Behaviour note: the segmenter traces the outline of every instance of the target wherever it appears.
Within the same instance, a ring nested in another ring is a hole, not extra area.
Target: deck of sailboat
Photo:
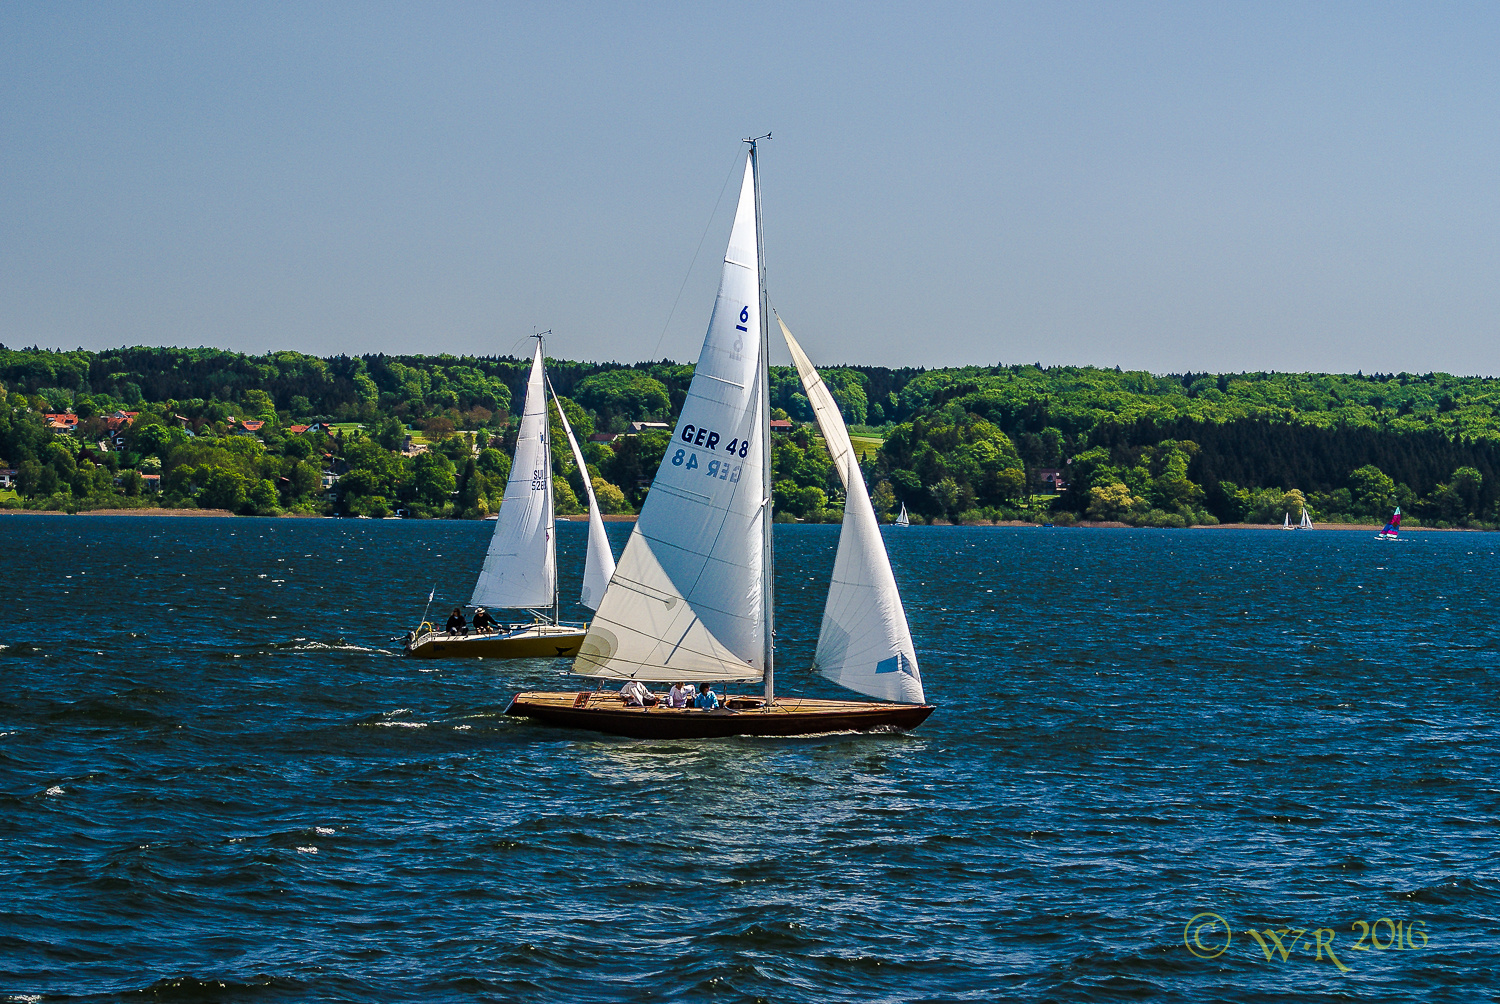
[[[545,623],[539,622],[522,626],[512,631],[486,634],[457,635],[439,631],[425,633],[406,646],[406,655],[418,658],[498,658],[503,659],[571,657],[575,656],[586,633],[586,625]]]
[[[527,692],[516,695],[505,713],[512,716],[533,718],[556,726],[586,729],[637,738],[664,739],[722,738],[736,736],[791,736],[823,733],[905,730],[917,727],[935,710],[934,705],[779,697],[768,707],[760,697],[729,696],[725,707],[714,711],[652,707],[627,706],[618,692],[571,691],[567,692]]]

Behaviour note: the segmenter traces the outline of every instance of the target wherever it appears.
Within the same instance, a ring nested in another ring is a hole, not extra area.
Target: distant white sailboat
[[[560,622],[556,554],[556,532],[551,470],[552,456],[547,393],[551,392],[575,462],[581,474],[588,502],[589,534],[580,602],[589,609],[596,609],[615,566],[583,456],[557,397],[545,375],[543,342],[539,335],[526,391],[511,472],[490,545],[468,605],[476,608],[524,610],[531,614],[531,621],[482,632],[451,633],[426,622],[407,638],[406,655],[422,658],[555,658],[575,655],[588,629],[586,625]]]
[[[909,517],[904,502],[902,502],[901,510],[893,525],[905,527],[910,525]]]
[[[1290,524],[1289,511],[1284,514],[1284,520],[1282,529],[1287,530],[1291,530],[1295,528]]]
[[[1313,529],[1314,527],[1306,508],[1304,507],[1302,511],[1301,521],[1299,525],[1298,529]]]

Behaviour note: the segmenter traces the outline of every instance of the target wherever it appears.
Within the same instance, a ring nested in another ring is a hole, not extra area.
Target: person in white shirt
[[[647,689],[641,681],[631,680],[622,687],[620,692],[627,706],[649,707],[658,704],[658,698]]]
[[[693,706],[696,695],[696,688],[691,684],[679,682],[674,684],[668,693],[666,701],[669,708],[685,708]]]

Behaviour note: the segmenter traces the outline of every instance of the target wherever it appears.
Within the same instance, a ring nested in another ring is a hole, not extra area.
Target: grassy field
[[[867,455],[873,458],[883,443],[883,438],[877,435],[863,434],[851,434],[850,438],[856,455]]]

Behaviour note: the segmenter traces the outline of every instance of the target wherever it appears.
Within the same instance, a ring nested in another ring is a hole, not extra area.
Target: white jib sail
[[[880,699],[917,704],[926,702],[906,615],[878,524],[848,432],[834,398],[796,340],[778,316],[778,322],[847,495],[838,548],[814,661],[816,670],[839,685]]]
[[[553,606],[556,588],[556,568],[547,400],[541,343],[539,339],[528,382],[510,475],[490,546],[470,601],[474,605],[514,608],[541,608]]]
[[[757,680],[763,678],[762,521],[770,516],[762,494],[761,447],[767,420],[760,407],[760,292],[752,175],[748,161],[714,310],[679,421],[628,542],[572,668],[577,675],[654,681]]]
[[[548,381],[548,385],[558,412],[562,428],[565,434],[587,496],[589,532],[580,602],[591,610],[597,608],[615,568],[614,562],[587,466],[557,394]]]

